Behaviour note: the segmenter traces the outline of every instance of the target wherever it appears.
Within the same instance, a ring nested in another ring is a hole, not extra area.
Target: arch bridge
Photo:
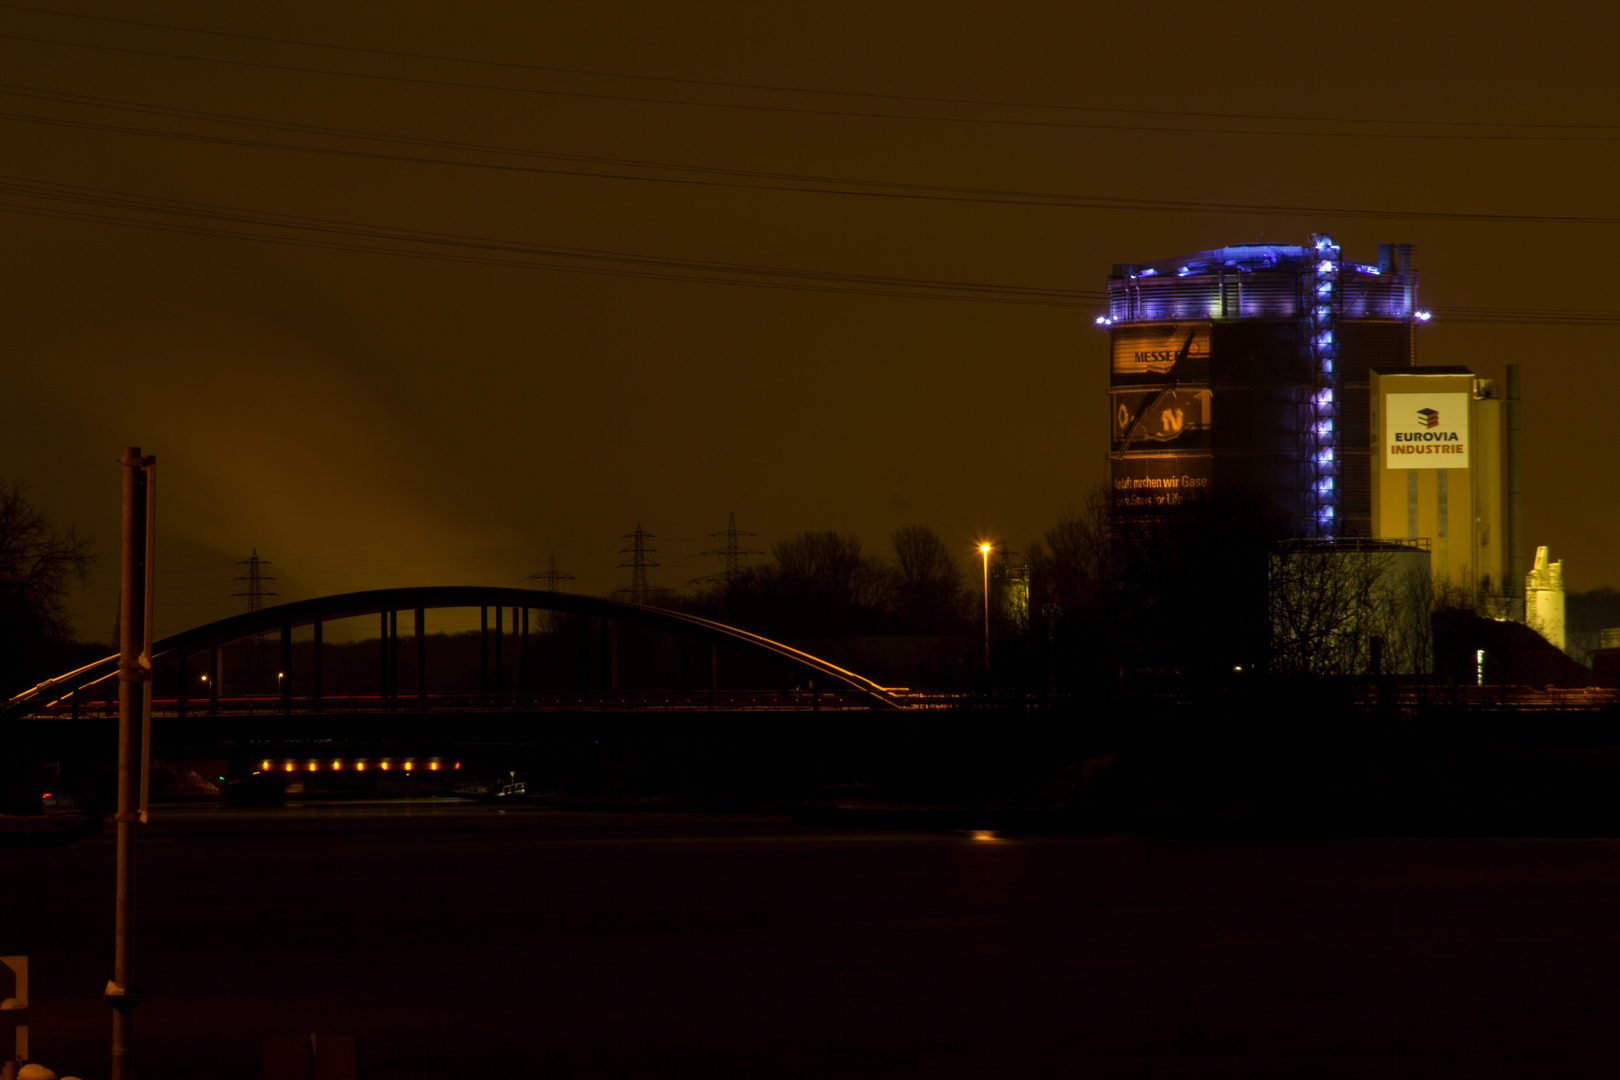
[[[179,715],[244,711],[243,701],[221,696],[221,649],[232,644],[278,635],[281,655],[274,695],[246,698],[245,711],[417,711],[536,707],[537,688],[525,685],[524,651],[530,647],[529,612],[561,613],[582,617],[587,636],[595,626],[605,688],[594,695],[556,695],[544,708],[635,708],[639,697],[619,688],[619,626],[631,626],[676,635],[682,643],[681,682],[687,687],[689,644],[708,645],[707,707],[723,696],[723,707],[820,707],[823,692],[863,709],[900,707],[900,692],[785,644],[722,623],[670,609],[555,591],[481,586],[436,586],[363,591],[289,603],[241,614],[187,630],[153,643],[150,662],[178,669],[175,697],[154,702],[154,711]],[[426,611],[445,608],[480,609],[480,678],[478,694],[431,694],[427,654]],[[362,695],[331,695],[323,669],[323,629],[330,622],[368,616],[378,617],[377,693]],[[12,720],[43,711],[77,713],[88,689],[117,675],[116,654],[39,684],[0,706],[0,720]],[[779,693],[750,695],[719,690],[718,657],[721,647],[801,676],[809,690],[790,702]],[[311,627],[312,662],[302,674],[294,670],[294,630]],[[410,619],[409,647],[415,650],[412,685],[402,685],[400,617]],[[505,654],[509,639],[513,652],[509,662]]]

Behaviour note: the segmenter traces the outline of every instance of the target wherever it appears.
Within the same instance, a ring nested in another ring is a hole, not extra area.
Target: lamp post
[[[984,626],[984,663],[987,673],[990,666],[990,604],[988,574],[988,557],[993,545],[987,542],[982,542],[979,546],[982,558],[983,568]]]

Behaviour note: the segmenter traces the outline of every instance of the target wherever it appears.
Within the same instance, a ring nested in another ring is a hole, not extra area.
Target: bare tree
[[[74,636],[66,604],[68,587],[75,581],[83,582],[95,560],[90,543],[71,528],[58,533],[45,514],[29,501],[23,483],[0,483],[0,690],[14,691],[39,672],[34,670],[52,647],[71,641]]]
[[[946,544],[932,527],[924,525],[908,525],[895,530],[891,535],[891,543],[895,553],[894,585],[897,605],[902,617],[930,626],[937,632],[942,624],[961,618],[963,602],[963,586],[961,573]]]
[[[805,531],[776,543],[772,548],[778,580],[787,592],[839,606],[881,610],[888,606],[888,576],[883,561],[863,554],[861,542],[853,535],[829,531]]]
[[[1279,546],[1270,559],[1268,597],[1272,636],[1271,668],[1274,672],[1292,674],[1364,675],[1372,673],[1374,640],[1381,642],[1378,664],[1385,672],[1418,673],[1427,670],[1429,645],[1428,627],[1431,602],[1426,556],[1383,542],[1342,539],[1335,541],[1290,541]]]

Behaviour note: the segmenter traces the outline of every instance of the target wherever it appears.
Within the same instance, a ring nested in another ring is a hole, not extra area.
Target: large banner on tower
[[[1391,469],[1469,468],[1469,415],[1471,402],[1469,393],[1390,393],[1384,398],[1382,434],[1384,467]]]
[[[1112,332],[1111,376],[1114,385],[1158,381],[1168,377],[1182,380],[1207,378],[1210,353],[1210,323],[1157,323],[1138,326],[1117,327]]]

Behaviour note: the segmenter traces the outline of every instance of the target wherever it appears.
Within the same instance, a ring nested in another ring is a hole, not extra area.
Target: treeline
[[[869,553],[855,535],[833,531],[806,531],[773,544],[770,563],[743,568],[729,579],[711,583],[690,597],[678,597],[665,602],[697,614],[795,644],[806,644],[831,637],[892,634],[961,635],[970,634],[977,590],[969,589],[948,545],[931,526],[916,525],[899,528],[890,536],[890,555]]]
[[[1114,518],[1108,488],[1100,486],[1017,553],[998,545],[992,570],[988,664],[983,645],[983,597],[978,565],[965,575],[948,545],[926,525],[897,530],[888,557],[869,554],[852,534],[808,531],[773,545],[772,560],[673,604],[837,659],[838,642],[867,635],[928,635],[948,641],[949,664],[939,664],[939,649],[906,681],[916,685],[1123,693],[1221,686],[1262,677],[1408,675],[1461,685],[1478,680],[1478,652],[1488,653],[1488,682],[1570,686],[1589,684],[1591,674],[1521,625],[1500,623],[1472,610],[1470,599],[1432,590],[1429,578],[1378,545],[1348,556],[1299,542],[1296,525],[1259,491],[1216,488],[1206,498],[1153,522]],[[1593,622],[1614,616],[1614,589],[1570,594],[1572,644],[1597,641]]]
[[[1266,590],[1268,553],[1289,528],[1263,501],[1235,495],[1211,499],[1156,535],[1153,543],[1111,530],[1107,490],[1100,489],[1017,552],[998,545],[994,556],[988,676],[983,649],[983,587],[978,564],[966,575],[947,543],[929,526],[908,526],[893,533],[888,557],[868,553],[853,534],[809,531],[773,544],[770,560],[691,596],[665,602],[805,648],[824,647],[833,639],[870,635],[927,635],[957,638],[955,682],[964,685],[998,684],[1069,688],[1114,681],[1125,671],[1148,669],[1193,674],[1228,672],[1264,662],[1270,638]]]

